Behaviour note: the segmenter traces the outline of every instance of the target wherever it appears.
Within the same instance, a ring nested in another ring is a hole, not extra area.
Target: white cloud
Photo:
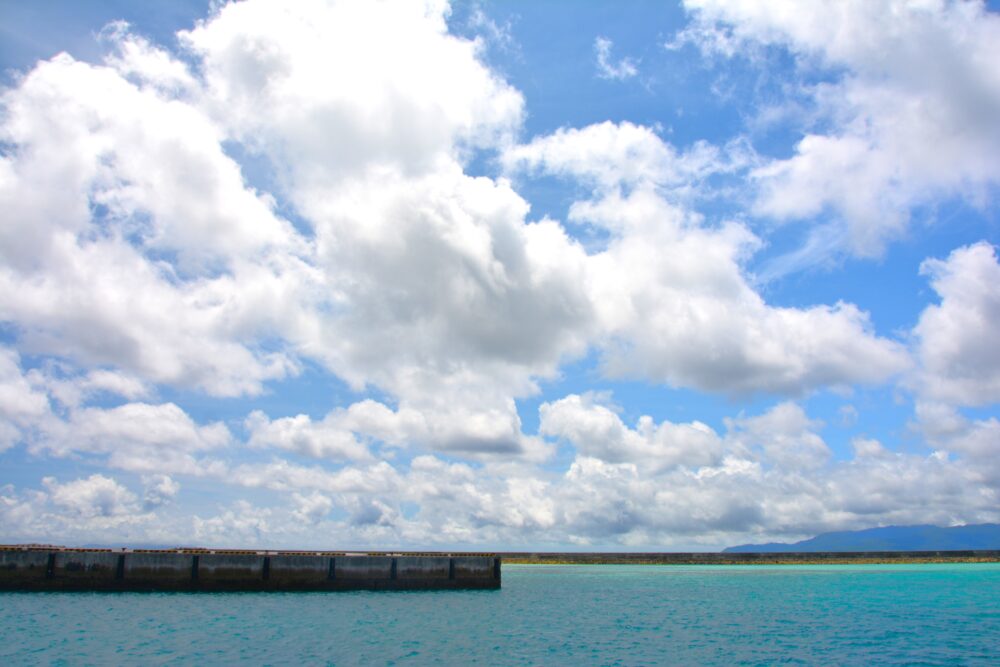
[[[940,304],[930,305],[924,310],[914,331],[921,367],[917,390],[927,399],[968,406],[977,406],[1000,402],[1000,350],[995,342],[1000,338],[1000,269],[995,249],[986,242],[955,249],[946,260],[930,259],[921,264],[921,273],[930,276],[931,285],[940,297]]]
[[[722,441],[709,426],[700,422],[677,424],[666,421],[656,425],[649,416],[640,417],[634,429],[629,429],[611,409],[594,401],[594,396],[571,395],[540,407],[540,433],[568,440],[574,444],[578,455],[597,458],[610,463],[633,462],[655,470],[679,466],[698,467],[718,464],[722,457]]]
[[[0,346],[0,451],[11,447],[22,439],[25,429],[29,429],[51,412],[48,398],[45,393],[36,389],[21,372],[19,355],[13,350]]]
[[[20,358],[16,351],[0,346],[0,416],[12,420],[19,421],[40,417],[49,412],[49,402],[45,393],[36,390],[22,373],[20,365]]]
[[[730,56],[743,52],[747,45],[771,45],[786,48],[797,58],[800,70],[832,72],[823,82],[807,88],[825,124],[806,133],[791,158],[775,160],[754,172],[760,191],[756,213],[781,219],[810,218],[829,210],[844,221],[849,232],[846,248],[859,255],[876,255],[906,228],[911,208],[957,195],[986,206],[988,191],[1000,182],[1000,77],[994,64],[1000,57],[1000,19],[980,2],[877,0],[803,5],[791,0],[685,0],[696,21],[686,32],[706,48]]]
[[[106,62],[116,70],[126,76],[154,86],[163,93],[198,94],[199,84],[185,63],[176,59],[168,52],[152,44],[147,40],[130,32],[130,26],[127,22],[119,20],[108,24],[100,33],[99,37],[114,48],[114,52],[106,57]]]
[[[470,543],[545,544],[712,547],[754,539],[794,538],[833,528],[851,529],[881,523],[996,521],[995,465],[983,465],[989,444],[986,435],[963,448],[953,447],[958,459],[938,451],[928,456],[892,452],[873,439],[854,440],[855,458],[834,461],[819,433],[823,425],[794,404],[780,403],[761,414],[729,419],[727,433],[720,436],[701,424],[656,423],[644,416],[633,429],[625,426],[616,414],[592,397],[570,396],[541,407],[542,431],[573,443],[578,453],[564,474],[516,463],[491,462],[480,466],[446,462],[434,456],[417,456],[408,466],[380,463],[331,471],[276,462],[260,467],[244,466],[230,477],[245,487],[292,493],[301,524],[313,521],[304,514],[313,495],[324,517],[330,513],[324,497],[349,517],[326,524],[357,540],[409,540],[420,545]]]
[[[552,134],[533,138],[529,143],[510,147],[502,155],[502,162],[508,171],[540,172],[575,178],[602,191],[623,187],[629,188],[646,184],[669,190],[673,195],[696,188],[703,180],[714,174],[731,172],[745,167],[753,157],[739,141],[721,149],[705,142],[697,142],[683,153],[663,140],[650,128],[625,121],[620,123],[605,122],[578,128],[560,128]]]
[[[268,508],[257,507],[244,500],[240,500],[217,515],[206,518],[193,516],[193,530],[191,538],[197,545],[228,546],[232,547],[238,544],[240,548],[270,546],[280,537],[281,529],[271,522],[273,512]]]
[[[60,484],[54,477],[47,477],[42,480],[54,504],[73,514],[86,518],[95,517],[114,517],[132,513],[137,510],[136,495],[113,479],[100,474],[94,474],[89,477]]]
[[[943,193],[965,193],[995,182],[994,118],[976,115],[993,104],[984,66],[974,67],[949,98],[921,46],[917,65],[871,57],[881,30],[904,53],[914,30],[929,30],[928,53],[988,54],[989,21],[959,44],[951,38],[981,11],[967,4],[929,5],[927,21],[904,6],[900,25],[886,24],[878,2],[781,12],[792,5],[703,11],[704,24],[733,44],[778,43],[847,74],[812,91],[833,131],[813,130],[790,159],[763,164],[743,140],[676,148],[645,126],[610,122],[556,132],[516,145],[525,110],[522,95],[481,62],[484,42],[448,35],[445,4],[250,0],[225,6],[181,37],[182,59],[114,25],[104,35],[114,52],[96,66],[62,55],[40,64],[2,93],[0,180],[0,319],[15,341],[0,353],[0,448],[23,442],[34,456],[77,457],[142,475],[142,498],[105,474],[63,483],[47,477],[40,490],[0,489],[0,523],[13,535],[238,544],[329,547],[330,534],[357,545],[535,544],[703,546],[892,522],[997,520],[996,419],[967,420],[956,407],[996,401],[997,358],[987,346],[999,321],[992,286],[1000,283],[994,251],[979,244],[924,265],[942,302],[926,310],[916,331],[918,422],[935,453],[905,454],[859,436],[851,460],[831,458],[819,423],[793,402],[729,419],[723,434],[700,422],[626,421],[592,394],[545,398],[538,437],[524,433],[516,399],[538,394],[570,362],[595,353],[604,375],[727,394],[801,395],[825,388],[884,382],[910,367],[905,346],[876,334],[868,315],[850,303],[785,308],[765,302],[745,264],[765,242],[739,221],[708,219],[692,209],[714,193],[713,179],[753,174],[761,188],[759,212],[777,217],[812,216],[831,206],[851,222],[857,252],[871,252],[906,219],[890,215]],[[157,399],[163,385],[219,396],[259,395],[312,361],[372,399],[334,408],[320,419],[247,410],[247,454],[223,423],[198,423],[178,405]],[[509,177],[549,175],[575,180],[585,192],[560,221],[529,219],[529,207],[508,178],[469,177],[467,163],[497,155]],[[174,500],[208,479],[219,505],[192,516]],[[597,41],[597,55],[616,77],[636,76],[634,62],[611,60],[611,41]],[[566,231],[574,224],[595,227],[601,245],[587,248]],[[573,459],[561,469],[552,466],[556,438],[573,445]],[[840,30],[855,12],[870,12],[862,30]],[[40,356],[38,368],[22,371],[19,354]],[[930,145],[942,147],[940,161],[926,160]],[[246,174],[232,155],[248,156]]]
[[[466,177],[454,165],[442,173],[416,178],[388,177],[359,182],[340,192],[341,198],[327,197],[323,212],[318,214],[319,262],[330,284],[338,287],[338,305],[302,345],[321,358],[329,368],[358,388],[372,382],[410,404],[475,405],[506,412],[509,396],[534,392],[533,376],[552,376],[560,360],[583,353],[589,332],[592,307],[581,285],[585,252],[555,223],[524,224],[527,205],[506,183]]]
[[[335,414],[315,424],[307,415],[300,415],[271,420],[261,411],[254,411],[247,419],[245,424],[250,433],[248,444],[252,447],[274,447],[297,452],[311,457],[338,460],[368,460],[372,458],[366,446],[357,440],[349,428],[339,424]]]
[[[831,461],[819,433],[822,425],[793,404],[779,404],[761,414],[730,419],[726,435],[719,436],[703,425],[660,423],[642,417],[633,430],[591,397],[569,396],[542,409],[543,428],[574,443],[579,451],[564,473],[531,465],[498,461],[475,466],[422,454],[408,464],[350,463],[337,470],[292,464],[278,459],[266,464],[245,464],[214,475],[230,500],[216,516],[181,517],[168,514],[178,483],[157,474],[144,478],[147,509],[155,509],[158,515],[143,514],[134,493],[101,474],[61,485],[47,478],[44,492],[1,490],[0,517],[13,533],[33,539],[48,535],[39,525],[73,536],[103,525],[112,534],[186,542],[331,548],[329,535],[337,535],[336,546],[500,544],[622,545],[637,548],[710,548],[751,540],[801,537],[823,530],[926,521],[945,523],[996,521],[998,467],[994,464],[995,423],[958,424],[967,430],[949,435],[950,452],[939,450],[928,456],[892,452],[873,439],[856,438],[853,459]],[[269,508],[240,498],[260,488],[288,500]]]
[[[80,375],[71,375],[57,364],[52,364],[53,368],[35,369],[28,372],[27,377],[37,386],[42,387],[54,398],[67,407],[75,408],[101,394],[112,395],[132,400],[150,397],[151,389],[147,383],[134,376],[115,371],[103,369],[95,369]]]
[[[448,35],[445,20],[447,5],[439,2],[301,2],[293,5],[259,0],[225,5],[213,18],[179,37],[202,60],[210,102],[216,105],[217,119],[241,139],[264,150],[294,180],[296,202],[316,196],[340,177],[353,177],[373,167],[393,165],[408,173],[425,171],[449,156],[457,144],[488,145],[514,131],[521,120],[523,97],[477,60],[479,44]]]
[[[197,458],[201,454],[228,446],[232,439],[230,432],[221,421],[202,426],[195,423],[183,410],[173,403],[155,405],[143,403],[129,403],[113,408],[86,407],[72,411],[66,420],[49,420],[41,425],[42,435],[30,445],[33,452],[62,456],[77,454],[93,454],[107,457],[107,465],[127,470],[150,473],[177,472],[198,475],[218,471],[222,463]]]
[[[814,431],[823,425],[809,418],[797,404],[787,402],[779,404],[764,414],[754,417],[733,419],[726,422],[733,440],[749,450],[760,447],[761,452],[760,459],[765,462],[782,467],[790,471],[809,471],[823,466],[831,457],[831,452],[819,435]]]
[[[521,122],[523,97],[479,61],[479,43],[448,35],[443,4],[298,3],[293,7],[261,0],[226,6],[180,39],[199,65],[191,68],[116,24],[105,33],[116,51],[99,67],[62,55],[39,65],[3,97],[9,112],[3,138],[20,148],[2,161],[0,195],[19,224],[11,227],[0,277],[4,318],[19,328],[19,349],[67,356],[76,363],[224,396],[261,393],[266,382],[297,373],[301,355],[318,360],[357,389],[373,385],[429,417],[424,442],[452,450],[528,451],[511,397],[536,392],[535,377],[554,375],[560,361],[585,351],[591,308],[579,285],[583,252],[556,223],[524,224],[528,205],[503,181],[467,177],[460,166],[471,148],[506,144]],[[274,197],[250,188],[223,146],[231,140],[275,169],[275,191],[293,205],[307,231],[301,235],[277,214]]]
[[[713,229],[662,199],[662,189],[676,194],[715,173],[737,171],[750,159],[735,146],[720,150],[702,143],[681,154],[647,129],[627,123],[564,131],[505,153],[510,164],[570,175],[594,184],[596,200],[573,205],[570,219],[616,230],[607,251],[591,256],[553,220],[527,223],[528,206],[505,179],[469,178],[461,168],[470,146],[504,148],[522,119],[522,96],[480,62],[477,44],[447,34],[442,5],[301,2],[293,7],[257,0],[226,6],[180,39],[199,65],[192,68],[116,25],[107,35],[116,51],[104,65],[87,65],[64,55],[42,63],[5,94],[5,138],[20,148],[2,161],[0,188],[8,209],[18,213],[0,272],[0,307],[19,332],[19,349],[60,355],[141,382],[168,383],[224,396],[261,393],[266,382],[297,373],[299,357],[314,358],[357,390],[376,386],[397,402],[395,439],[442,451],[545,457],[548,448],[523,434],[513,399],[538,392],[537,379],[555,377],[561,364],[599,345],[610,373],[732,393],[767,391],[797,393],[828,384],[882,380],[905,363],[894,344],[871,336],[865,316],[848,304],[804,310],[768,308],[745,282],[738,261],[759,241],[737,224]],[[276,190],[293,205],[306,231],[301,234],[276,213],[275,199],[248,186],[222,144],[234,140],[274,168]],[[333,452],[308,437],[285,439],[272,432],[269,442],[300,443],[314,455],[359,456],[347,433]],[[52,390],[69,406],[100,386],[78,380],[78,392]],[[134,400],[142,390],[116,381],[115,390]],[[277,420],[270,430],[313,426]]]
[[[621,59],[616,63],[612,61],[611,52],[613,42],[606,37],[598,36],[594,42],[594,50],[596,55],[597,73],[599,78],[614,80],[625,80],[638,75],[637,63],[632,59],[627,57]]]
[[[383,457],[388,448],[407,447],[424,447],[475,458],[519,456],[529,460],[542,460],[550,454],[550,447],[540,440],[526,436],[521,432],[521,421],[513,401],[498,399],[498,406],[461,395],[461,389],[445,388],[437,399],[426,398],[402,402],[396,411],[379,402],[367,400],[333,410],[318,422],[305,415],[270,420],[263,412],[254,411],[245,422],[251,434],[249,445],[257,447],[277,447],[315,458],[364,461],[373,460],[367,443],[381,443]]]
[[[749,285],[741,270],[741,260],[756,244],[757,240],[744,226],[730,223],[714,229],[689,225],[681,212],[646,190],[638,190],[625,199],[616,197],[577,207],[572,213],[582,219],[600,221],[604,225],[635,230],[612,240],[605,252],[593,258],[590,287],[594,303],[599,304],[598,316],[606,332],[605,357],[607,372],[616,377],[638,377],[668,384],[731,394],[765,392],[796,394],[831,385],[847,385],[858,382],[880,382],[907,368],[909,361],[902,345],[874,334],[867,315],[852,304],[795,308],[769,306]]]
[[[510,170],[526,168],[557,175],[574,177],[594,185],[593,199],[574,202],[568,213],[571,221],[600,227],[612,233],[604,249],[587,257],[587,292],[595,308],[607,373],[617,377],[639,377],[668,384],[736,394],[762,391],[797,394],[822,386],[881,381],[907,368],[909,361],[901,344],[874,336],[867,315],[850,304],[804,308],[778,308],[767,305],[748,283],[741,264],[761,243],[745,226],[733,222],[712,226],[673,202],[672,184],[735,168],[733,160],[704,145],[682,156],[646,128],[605,123],[578,130],[561,131],[509,151],[504,158]]]
[[[315,492],[309,495],[293,494],[293,498],[297,506],[293,513],[298,520],[303,523],[317,523],[329,514],[333,507],[333,503],[331,499],[323,494]]]
[[[181,488],[179,483],[167,475],[161,474],[155,474],[153,475],[143,476],[142,480],[145,488],[143,498],[143,507],[148,510],[159,507],[172,501],[177,495]]]
[[[926,440],[936,451],[945,456],[956,454],[963,460],[970,462],[970,475],[978,482],[992,488],[994,494],[1000,482],[1000,421],[995,417],[980,419],[968,419],[954,405],[922,399],[917,401],[915,413],[916,419],[915,425]]]
[[[115,366],[156,381],[192,385],[223,395],[260,392],[263,380],[282,377],[295,369],[292,361],[282,354],[253,350],[257,338],[268,331],[267,318],[281,311],[262,307],[273,297],[310,280],[295,254],[302,246],[288,223],[274,216],[271,201],[244,187],[238,166],[223,153],[215,126],[193,107],[128,82],[114,69],[77,62],[65,54],[40,64],[2,97],[6,115],[0,134],[19,149],[0,159],[0,203],[10,213],[0,235],[0,300],[7,320],[19,324],[23,347],[37,353],[56,353],[86,364]]]

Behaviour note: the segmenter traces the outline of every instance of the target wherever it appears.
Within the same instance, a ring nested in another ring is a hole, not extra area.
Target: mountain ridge
[[[773,543],[737,545],[723,549],[723,553],[780,552],[895,551],[944,551],[1000,549],[1000,524],[985,523],[960,526],[944,527],[929,525],[889,526],[872,528],[854,531],[837,531],[824,533],[795,543]]]

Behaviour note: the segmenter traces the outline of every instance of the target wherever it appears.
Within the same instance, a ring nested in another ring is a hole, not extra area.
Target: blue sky
[[[279,3],[240,2],[4,4],[0,170],[0,521],[6,541],[327,547],[701,549],[887,524],[998,521],[1000,356],[992,343],[1000,329],[997,193],[1000,182],[1000,17],[996,3],[880,1],[828,5],[742,0],[691,0],[679,3]]]

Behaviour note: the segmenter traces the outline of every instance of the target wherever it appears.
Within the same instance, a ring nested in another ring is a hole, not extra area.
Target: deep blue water
[[[1000,664],[1000,564],[957,565],[788,566],[503,566],[503,590],[466,592],[384,592],[276,594],[0,593],[0,664],[347,664],[530,664],[534,665],[649,664]]]

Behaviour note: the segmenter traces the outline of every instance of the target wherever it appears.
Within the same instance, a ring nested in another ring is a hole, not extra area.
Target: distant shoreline
[[[887,552],[768,552],[732,553],[711,552],[699,553],[618,553],[526,552],[498,552],[504,564],[563,565],[629,564],[636,565],[802,565],[825,564],[914,564],[947,563],[989,563],[1000,562],[1000,550],[971,551],[909,551]]]

